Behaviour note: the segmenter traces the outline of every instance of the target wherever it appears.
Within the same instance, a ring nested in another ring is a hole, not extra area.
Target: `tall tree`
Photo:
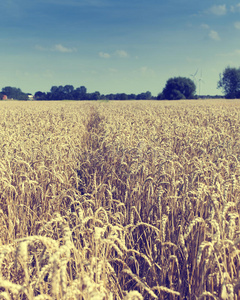
[[[86,100],[87,98],[87,90],[85,86],[80,86],[80,87],[75,89],[73,93],[74,96],[73,96],[75,100]]]
[[[22,92],[20,88],[12,87],[9,86],[2,88],[2,92],[5,96],[6,94],[8,98],[11,99],[11,98],[19,100],[26,100],[28,99],[28,95],[27,94]]]
[[[58,88],[57,86],[52,86],[50,91],[52,94],[56,92]]]
[[[147,100],[151,99],[152,95],[151,96],[151,92],[147,91],[148,92],[138,94],[136,97],[137,100]]]
[[[220,74],[220,78],[218,82],[218,88],[221,88],[223,91],[226,98],[229,99],[240,98],[240,68],[234,68],[226,67],[222,74]]]
[[[74,87],[71,85],[65,85],[63,89],[63,92],[67,95],[72,94],[74,90]]]
[[[168,79],[168,80],[161,94],[159,94],[158,99],[174,100],[187,99],[193,99],[195,96],[196,90],[196,86],[194,82],[190,79],[185,77],[176,77]]]
[[[99,100],[101,96],[100,92],[96,91],[93,93],[89,94],[89,100]]]
[[[39,91],[37,92],[36,92],[34,97],[36,101],[37,100],[46,100],[46,93]]]

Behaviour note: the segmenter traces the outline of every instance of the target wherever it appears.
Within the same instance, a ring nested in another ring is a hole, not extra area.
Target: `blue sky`
[[[1,0],[0,7],[1,14],[0,25],[0,88],[10,85],[21,88],[25,92],[34,93],[39,90],[47,92],[54,85],[61,85],[72,84],[75,88],[82,85],[86,86],[88,92],[98,91],[103,94],[123,92],[128,93],[138,93],[148,91],[155,95],[161,92],[166,82],[170,77],[181,76],[192,78],[198,69],[195,79],[197,86],[197,92],[201,94],[222,94],[217,88],[218,75],[228,66],[235,67],[240,67],[240,2],[230,0],[226,1],[212,0],[111,0]]]

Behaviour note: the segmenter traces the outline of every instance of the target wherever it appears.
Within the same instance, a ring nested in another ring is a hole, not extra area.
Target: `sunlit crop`
[[[240,101],[222,100],[200,101],[135,101],[101,103],[97,102],[0,102],[0,299],[33,299],[37,300],[54,299],[78,300],[143,299],[239,299],[240,293]]]

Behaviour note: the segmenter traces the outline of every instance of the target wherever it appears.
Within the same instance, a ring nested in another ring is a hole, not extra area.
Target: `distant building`
[[[32,94],[28,94],[28,100],[34,100],[34,96]]]
[[[7,100],[8,99],[7,95],[3,95],[2,98],[2,100]]]

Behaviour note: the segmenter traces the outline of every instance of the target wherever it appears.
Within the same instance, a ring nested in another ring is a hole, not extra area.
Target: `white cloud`
[[[211,29],[209,25],[207,24],[201,24],[201,28],[208,30],[208,37],[211,39],[216,41],[220,41],[221,39],[217,31]]]
[[[227,13],[227,9],[225,4],[223,5],[216,5],[212,6],[209,10],[210,13],[220,16],[225,15]]]
[[[129,57],[129,54],[124,50],[119,50],[115,51],[115,52],[111,54],[106,52],[100,52],[98,53],[99,57],[104,58],[106,59],[111,57],[113,56],[121,58],[125,58]]]
[[[137,72],[139,73],[143,76],[153,76],[155,75],[155,71],[152,69],[146,66],[141,67],[140,70],[139,68]]]
[[[217,31],[211,29],[209,25],[207,24],[201,24],[201,28],[205,29],[209,31],[208,36],[210,38],[213,40],[218,41],[222,40],[221,39]]]
[[[117,69],[113,68],[109,68],[108,71],[112,73],[117,73],[119,71]]]
[[[220,37],[218,33],[219,32],[217,32],[213,30],[212,29],[209,33],[209,37],[213,40],[218,41],[220,41]]]
[[[99,52],[99,57],[104,58],[106,59],[111,57],[112,56],[108,53],[103,52]]]
[[[64,46],[60,44],[56,44],[52,49],[52,51],[55,51],[63,53],[71,53],[76,51],[76,48],[70,48],[64,47]]]
[[[234,25],[235,28],[240,30],[240,22],[235,22]]]
[[[240,12],[240,3],[236,4],[238,5],[232,6],[231,5],[230,11],[234,13],[235,12]]]
[[[208,24],[201,24],[201,28],[205,29],[209,29],[210,28]]]
[[[48,48],[44,47],[40,45],[35,45],[35,49],[39,51],[48,51]]]
[[[140,70],[141,74],[146,74],[147,70],[148,72],[148,67],[144,66],[145,67],[141,67]]]
[[[121,58],[125,58],[129,56],[127,52],[123,50],[117,50],[115,53],[115,55]]]
[[[57,44],[55,45],[51,48],[44,47],[40,45],[36,45],[35,48],[36,50],[41,51],[52,51],[64,53],[70,53],[75,52],[78,50],[75,48],[70,48],[64,47],[64,46],[60,44]]]
[[[218,56],[225,57],[240,56],[240,49],[235,49],[233,52],[225,53],[218,54]]]
[[[239,56],[240,54],[240,49],[236,49],[232,54],[234,56]]]

